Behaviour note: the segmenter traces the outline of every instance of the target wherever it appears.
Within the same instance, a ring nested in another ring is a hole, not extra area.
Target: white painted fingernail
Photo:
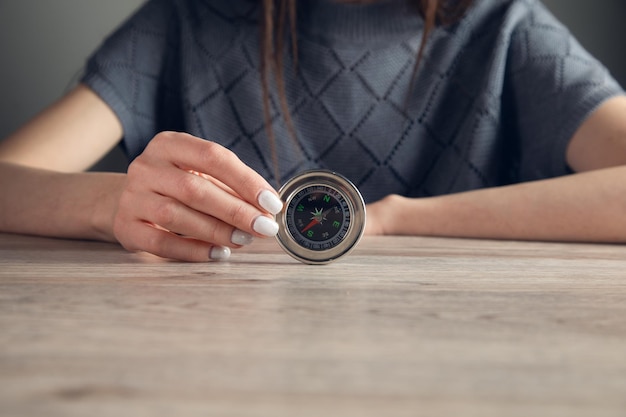
[[[210,250],[209,257],[211,260],[220,261],[228,259],[230,256],[231,252],[230,248],[221,246],[215,246]]]
[[[273,220],[267,217],[263,216],[259,216],[254,222],[253,229],[258,233],[264,236],[271,237],[275,236],[278,232],[279,227],[277,223]]]
[[[231,237],[231,242],[234,244],[239,245],[243,245],[241,246],[247,245],[253,242],[254,238],[251,234],[238,229],[235,229],[232,234]]]
[[[271,214],[275,215],[281,211],[283,207],[283,203],[278,196],[277,196],[272,192],[268,190],[263,190],[260,194],[258,198],[258,202],[260,206],[266,210]]]

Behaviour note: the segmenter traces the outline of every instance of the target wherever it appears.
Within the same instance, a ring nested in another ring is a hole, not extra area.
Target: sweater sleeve
[[[571,138],[585,119],[607,99],[623,93],[621,88],[604,66],[591,56],[539,1],[526,1],[528,7],[526,15],[512,35],[509,57],[510,79],[516,118],[515,123],[519,140],[520,164],[520,180],[525,181],[561,175],[571,172],[566,164],[566,148]]]
[[[129,157],[134,158],[141,152],[148,142],[159,130],[159,98],[163,93],[163,72],[168,53],[168,35],[172,29],[174,6],[170,0],[149,0],[133,15],[105,40],[89,59],[81,81],[99,95],[114,111],[122,124],[124,132],[123,144]]]

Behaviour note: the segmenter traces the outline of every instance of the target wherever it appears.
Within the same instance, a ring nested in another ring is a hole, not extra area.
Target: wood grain
[[[327,266],[306,266],[283,254],[274,240],[260,241],[235,253],[227,263],[189,264],[167,261],[144,254],[130,254],[116,245],[0,234],[0,416],[274,416],[626,416],[626,249],[620,246],[397,237],[366,238],[350,256]]]

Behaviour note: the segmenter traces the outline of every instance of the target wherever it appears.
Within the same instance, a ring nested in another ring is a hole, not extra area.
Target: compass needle
[[[314,218],[305,228],[301,230],[301,233],[304,233],[317,224],[320,223],[317,219]]]

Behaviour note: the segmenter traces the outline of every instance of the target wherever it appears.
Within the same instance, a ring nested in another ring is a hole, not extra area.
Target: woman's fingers
[[[143,222],[134,222],[127,225],[126,233],[132,237],[132,241],[123,246],[130,251],[145,251],[161,257],[180,260],[190,262],[205,262],[211,260],[219,261],[228,259],[231,253],[230,248],[210,243],[200,240],[179,236],[173,233]]]
[[[262,236],[274,236],[270,231],[256,230],[255,225],[261,216],[266,214],[254,205],[225,190],[213,182],[181,170],[168,169],[165,173],[161,182],[155,185],[155,191],[162,194],[168,193],[169,196],[195,210],[218,219],[227,224],[249,232],[255,232]]]
[[[167,156],[167,160],[182,170],[191,170],[205,174],[221,182],[231,189],[244,200],[271,214],[277,214],[282,208],[282,203],[270,185],[257,173],[245,164],[231,151],[216,143],[197,138],[184,133],[174,132],[163,132],[156,136],[151,143]]]
[[[154,180],[144,186],[156,195],[152,199],[145,195],[142,200],[151,202],[150,206],[141,208],[142,219],[159,225],[169,230],[179,233],[224,244],[224,241],[211,240],[213,237],[201,233],[207,225],[213,226],[214,221],[209,221],[209,216],[222,222],[222,229],[227,228],[232,232],[232,228],[238,229],[264,237],[273,237],[277,231],[277,226],[273,220],[255,206],[242,199],[235,193],[203,177],[168,165],[160,166],[158,173],[151,175]],[[150,167],[137,164],[133,169],[132,175],[144,178],[149,176]],[[158,198],[163,195],[168,198]],[[183,210],[187,207],[192,210]],[[142,170],[147,172],[136,172]]]
[[[188,261],[206,261],[210,259],[221,260],[230,257],[230,247],[237,247],[251,242],[252,236],[230,226],[218,220],[197,212],[170,198],[153,194],[150,198],[147,194],[140,198],[142,194],[132,194],[133,210],[127,209],[123,206],[131,201],[129,197],[121,199],[121,208],[114,225],[116,235],[121,244],[129,251],[146,251],[162,257]]]

